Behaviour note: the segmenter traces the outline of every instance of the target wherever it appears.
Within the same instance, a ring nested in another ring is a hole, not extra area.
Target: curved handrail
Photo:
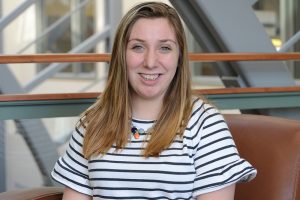
[[[19,101],[29,101],[52,100],[57,100],[86,99],[96,99],[102,93],[96,92],[87,92],[83,93],[64,93],[30,94],[4,94],[0,95],[0,102]],[[225,94],[236,94],[259,93],[271,93],[278,92],[276,93],[285,92],[300,92],[300,86],[289,86],[285,87],[269,87],[235,88],[227,88],[205,89],[196,89],[192,91],[196,94],[202,95]]]
[[[100,94],[96,92],[94,93],[78,93],[32,94],[0,95],[0,120],[15,119],[42,118],[78,116],[94,103]],[[274,87],[270,88],[235,88],[213,89],[206,89],[194,90],[194,92],[202,95],[209,101],[220,109],[228,110],[229,109],[240,109],[244,110],[251,109],[286,108],[293,108],[300,107],[300,87]]]
[[[15,63],[41,63],[64,62],[109,62],[111,55],[107,53],[101,53],[103,54],[95,53],[83,53],[79,54],[38,54],[16,55],[0,55],[0,64]],[[261,53],[245,52],[243,53],[189,53],[189,60],[192,61],[206,62],[225,61],[263,61],[286,60],[300,60],[300,52],[286,53]]]

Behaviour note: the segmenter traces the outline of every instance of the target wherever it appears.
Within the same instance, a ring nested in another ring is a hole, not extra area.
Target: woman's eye
[[[139,45],[136,45],[132,46],[132,48],[134,51],[141,52],[143,50],[143,46]]]
[[[172,51],[170,50],[172,49],[168,46],[162,46],[161,49],[161,51],[166,52]]]

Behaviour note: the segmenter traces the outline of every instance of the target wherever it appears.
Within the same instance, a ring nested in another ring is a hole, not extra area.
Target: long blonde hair
[[[188,64],[186,38],[183,26],[179,17],[175,9],[163,3],[155,2],[146,2],[138,5],[129,10],[122,19],[117,30],[114,42],[106,87],[104,91],[97,101],[82,115],[76,127],[85,127],[85,134],[83,146],[83,153],[86,158],[101,154],[105,154],[114,144],[117,150],[123,149],[129,140],[130,132],[131,109],[130,90],[126,69],[125,53],[132,27],[137,20],[141,18],[166,18],[173,28],[179,45],[180,53],[178,63],[177,71],[165,95],[162,108],[149,141],[143,152],[144,157],[155,156],[159,156],[160,152],[169,147],[172,142],[178,133],[182,135],[190,115],[192,108],[190,74]]]

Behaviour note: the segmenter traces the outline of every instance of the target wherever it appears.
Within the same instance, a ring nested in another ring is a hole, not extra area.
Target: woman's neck
[[[132,98],[132,117],[137,119],[152,120],[157,120],[157,119],[162,107],[162,101],[161,99],[153,100],[149,100],[138,98]]]

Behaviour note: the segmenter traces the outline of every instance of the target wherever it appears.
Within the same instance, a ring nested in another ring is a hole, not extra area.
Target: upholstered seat
[[[228,124],[241,156],[249,161],[258,171],[257,177],[249,183],[243,183],[237,184],[235,199],[238,200],[295,200],[300,199],[300,184],[299,180],[300,164],[300,121],[267,116],[226,114],[225,118]],[[62,197],[63,188],[47,187],[35,188],[24,190],[11,191],[0,194],[0,200],[60,200]]]
[[[14,190],[7,192],[1,193],[0,195],[0,199],[3,200],[61,200],[62,198],[63,192],[63,188],[61,187],[37,187],[35,188],[18,190]]]
[[[300,169],[300,121],[291,120],[279,118],[253,115],[226,115],[226,119],[229,125],[238,149],[242,157],[246,158],[258,171],[257,177],[249,183],[237,185],[236,194],[236,199],[241,200],[293,200],[300,199],[300,179],[299,175]]]

